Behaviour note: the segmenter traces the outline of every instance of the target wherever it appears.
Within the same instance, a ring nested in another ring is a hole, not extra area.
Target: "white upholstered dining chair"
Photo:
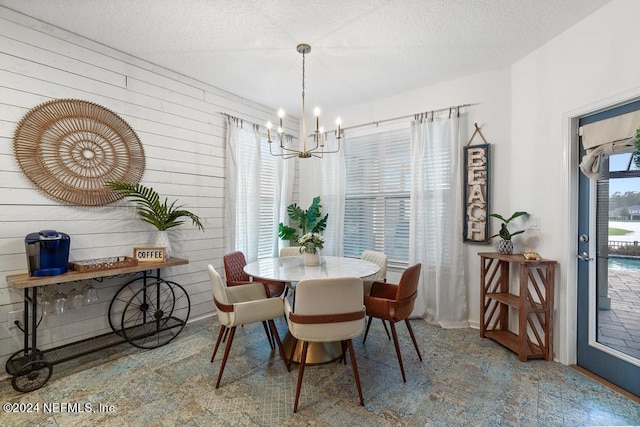
[[[294,340],[288,363],[289,369],[298,340],[303,341],[293,412],[297,412],[308,347],[310,342],[342,342],[343,357],[346,363],[345,349],[349,352],[355,381],[358,392],[360,405],[364,405],[364,402],[352,340],[361,334],[365,326],[362,287],[362,279],[355,277],[342,277],[338,278],[307,279],[297,282],[294,305],[287,299],[285,303],[285,309],[289,330]]]
[[[363,277],[364,296],[370,295],[372,284],[377,281],[382,282],[387,282],[387,265],[388,257],[385,253],[369,250],[365,250],[361,255],[361,259],[378,265],[380,269],[377,273],[369,276]],[[381,320],[388,338],[388,339],[392,339],[385,321],[382,318]]]
[[[227,330],[229,330],[223,357],[215,387],[218,389],[231,348],[237,326],[257,322],[268,322],[272,335],[276,342],[280,355],[289,370],[291,366],[286,363],[286,357],[273,319],[284,315],[283,299],[277,298],[269,298],[265,286],[261,283],[254,283],[244,284],[228,287],[224,285],[222,279],[213,266],[209,264],[208,271],[213,291],[213,296],[219,321],[221,325],[210,362],[213,362],[218,348]]]
[[[386,282],[387,277],[387,265],[388,257],[385,253],[369,250],[365,250],[361,255],[360,259],[367,261],[377,264],[380,268],[378,272],[372,275],[368,276],[362,278],[364,287],[364,295],[369,295],[371,288],[373,282],[377,281]]]
[[[284,247],[280,249],[279,256],[282,257],[286,257],[301,256],[300,248],[296,246],[290,246],[288,247]]]

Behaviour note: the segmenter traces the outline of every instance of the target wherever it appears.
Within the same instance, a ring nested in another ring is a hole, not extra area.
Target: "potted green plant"
[[[489,239],[496,237],[500,237],[502,240],[499,241],[497,247],[498,252],[502,254],[513,254],[513,246],[512,237],[516,235],[524,233],[525,230],[521,230],[511,233],[508,228],[508,224],[513,220],[517,218],[522,216],[529,215],[526,211],[518,211],[513,214],[507,219],[500,215],[494,213],[488,215],[502,221],[500,232],[490,237]]]
[[[315,197],[307,210],[303,210],[295,203],[288,206],[287,211],[292,224],[296,228],[279,223],[279,238],[289,241],[293,245],[300,246],[300,252],[307,254],[308,261],[309,265],[319,263],[319,257],[318,250],[323,248],[324,238],[320,233],[326,228],[328,214],[322,215],[321,210],[320,197]]]
[[[114,182],[107,182],[105,185],[123,196],[135,202],[138,214],[142,220],[154,226],[158,231],[156,245],[166,247],[166,255],[168,259],[171,255],[171,247],[166,230],[183,224],[186,220],[185,218],[191,219],[192,222],[199,230],[204,231],[204,227],[199,217],[195,214],[187,210],[183,209],[183,205],[177,205],[177,200],[169,204],[167,197],[161,203],[159,194],[152,188],[144,186],[138,183]]]

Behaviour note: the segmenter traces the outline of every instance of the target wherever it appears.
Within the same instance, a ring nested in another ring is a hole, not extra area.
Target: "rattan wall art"
[[[50,101],[35,107],[27,113],[19,123],[14,136],[14,153],[22,171],[37,187],[55,199],[72,204],[92,206],[108,204],[122,198],[119,194],[104,186],[105,181],[139,182],[144,172],[145,162],[143,147],[134,130],[117,114],[106,108],[91,102],[73,99],[60,99]]]

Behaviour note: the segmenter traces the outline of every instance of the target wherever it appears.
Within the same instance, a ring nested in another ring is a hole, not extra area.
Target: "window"
[[[410,130],[407,125],[407,129],[381,131],[377,133],[364,136],[349,137],[344,145],[344,153],[346,166],[344,240],[344,256],[360,256],[364,250],[374,250],[386,253],[390,262],[407,262],[409,247],[409,219],[411,182],[410,159]]]

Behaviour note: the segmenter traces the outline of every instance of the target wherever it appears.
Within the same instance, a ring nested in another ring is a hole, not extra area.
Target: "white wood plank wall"
[[[222,271],[225,173],[224,169],[226,120],[218,113],[223,112],[262,124],[274,117],[274,110],[90,41],[4,8],[0,8],[0,366],[4,366],[8,356],[22,348],[22,334],[17,328],[8,329],[7,312],[23,309],[22,294],[7,288],[6,276],[27,271],[24,241],[26,234],[44,229],[54,229],[71,235],[70,261],[130,254],[133,246],[154,243],[154,228],[136,219],[134,208],[124,202],[102,207],[71,206],[60,203],[39,191],[21,172],[13,154],[13,134],[19,121],[31,108],[52,99],[73,98],[95,102],[117,113],[137,132],[145,150],[146,168],[142,183],[155,189],[171,201],[176,199],[202,218],[206,229],[204,234],[186,223],[170,232],[175,255],[190,259],[189,265],[164,270],[162,274],[185,287],[192,301],[191,320],[215,313],[206,268],[209,262]],[[110,300],[120,285],[131,278],[113,278],[93,285],[99,290],[100,301],[60,316],[49,316],[39,331],[39,348],[45,349],[110,331],[106,315]],[[298,120],[290,118],[286,124],[287,132],[298,136]],[[66,292],[72,289],[73,284],[59,287]]]

